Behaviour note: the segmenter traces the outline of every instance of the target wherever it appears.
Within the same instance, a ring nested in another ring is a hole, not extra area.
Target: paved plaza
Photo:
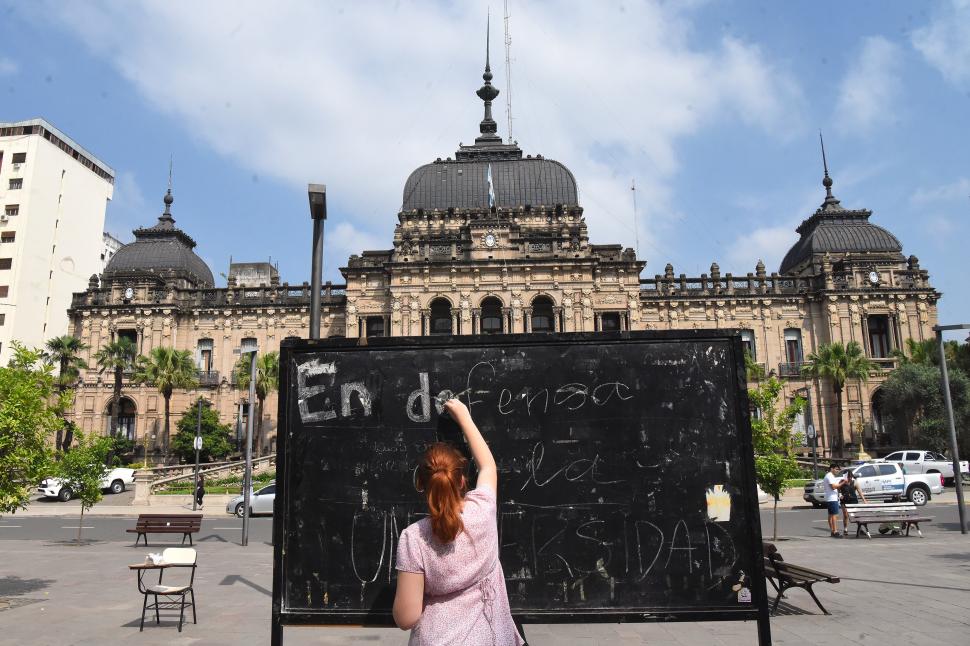
[[[142,561],[148,551],[161,551],[166,542],[136,547],[122,528],[132,524],[136,508],[127,508],[127,518],[92,515],[85,518],[85,531],[93,539],[82,547],[69,544],[78,517],[52,515],[51,507],[0,518],[0,546],[3,553],[0,577],[0,644],[45,646],[125,644],[269,644],[272,556],[268,518],[255,519],[249,547],[239,547],[238,521],[212,507],[196,543],[200,555],[197,581],[199,624],[187,624],[180,635],[171,614],[159,627],[150,622],[138,633],[141,599],[127,564]],[[936,521],[924,527],[925,538],[878,536],[872,540],[827,538],[822,511],[786,507],[780,514],[783,531],[789,538],[778,543],[786,560],[842,576],[838,585],[819,584],[817,592],[832,616],[823,616],[804,590],[791,590],[772,623],[774,643],[797,646],[836,644],[908,645],[938,642],[950,644],[970,643],[970,537],[959,534],[955,506],[943,498],[925,508]],[[586,644],[755,645],[755,623],[712,623],[526,625],[527,638],[532,646]],[[317,627],[285,629],[286,646],[305,644],[407,644],[407,633],[391,628],[355,628]],[[14,534],[32,531],[30,527],[41,528],[48,538],[38,538],[36,533]],[[106,506],[102,511],[120,513],[126,508]],[[765,510],[763,517],[766,531],[770,531]]]

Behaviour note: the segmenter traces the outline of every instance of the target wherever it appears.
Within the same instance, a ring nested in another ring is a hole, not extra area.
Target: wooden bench
[[[869,523],[900,523],[905,529],[905,533],[908,537],[911,527],[915,527],[918,535],[923,537],[919,527],[919,522],[930,522],[933,518],[925,516],[912,502],[894,503],[852,504],[845,505],[849,521],[857,524],[856,538],[863,532],[871,540],[871,534],[868,528]]]
[[[841,582],[838,577],[784,561],[774,544],[763,543],[765,575],[768,581],[778,593],[770,612],[775,612],[785,591],[790,588],[797,587],[806,590],[825,615],[830,614],[819,600],[812,588],[815,583],[824,582],[835,584]]]
[[[147,534],[154,533],[183,534],[182,543],[183,545],[187,537],[192,546],[192,534],[201,531],[202,515],[190,514],[140,514],[136,522],[135,528],[125,530],[129,533],[137,533],[135,546],[143,537],[147,547]]]

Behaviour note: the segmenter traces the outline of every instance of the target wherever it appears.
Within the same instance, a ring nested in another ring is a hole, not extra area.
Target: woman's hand
[[[446,401],[443,405],[443,407],[447,412],[457,423],[461,424],[466,421],[471,421],[471,414],[467,407],[458,398],[453,398]]]

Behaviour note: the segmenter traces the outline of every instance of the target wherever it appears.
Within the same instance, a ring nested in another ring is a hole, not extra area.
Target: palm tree
[[[258,405],[255,442],[257,457],[261,455],[262,441],[262,423],[264,402],[267,395],[278,388],[279,376],[279,354],[276,350],[258,357],[256,363],[256,370],[255,393],[258,401]],[[242,390],[248,390],[250,381],[251,366],[249,357],[244,355],[239,358],[234,368],[234,373],[238,388]]]
[[[51,364],[58,364],[59,370],[56,385],[59,398],[63,398],[65,392],[76,385],[80,377],[80,371],[88,368],[87,363],[78,355],[89,347],[78,338],[71,335],[64,335],[48,340],[43,354],[45,361]],[[67,450],[73,439],[73,424],[67,420],[66,411],[61,411],[60,415],[64,426],[57,430],[55,445],[56,450]]]
[[[905,352],[898,349],[893,351],[893,355],[900,360],[901,364],[911,363],[921,365],[934,365],[939,363],[939,355],[938,344],[934,339],[930,339],[922,341],[917,341],[908,337],[905,341]]]
[[[134,342],[127,337],[119,337],[118,339],[105,345],[96,353],[95,357],[100,373],[111,371],[114,379],[113,392],[111,406],[109,436],[116,437],[117,429],[123,379],[124,373],[132,369],[136,357],[138,353]]]
[[[138,356],[135,367],[134,381],[152,386],[158,389],[164,400],[164,432],[163,439],[164,451],[167,456],[169,445],[170,413],[170,400],[174,390],[192,388],[198,385],[196,377],[197,367],[189,350],[180,350],[164,347],[157,347],[152,349],[148,356]]]
[[[824,378],[830,379],[836,397],[838,437],[840,444],[843,438],[842,395],[845,384],[849,379],[856,379],[865,382],[877,366],[865,355],[860,345],[853,340],[844,345],[840,342],[821,344],[816,352],[809,355],[805,364],[802,368],[802,375],[819,381]]]

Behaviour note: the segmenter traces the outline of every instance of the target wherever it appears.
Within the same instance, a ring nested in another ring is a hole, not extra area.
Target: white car
[[[250,502],[250,515],[267,514],[273,515],[275,496],[275,481],[271,481],[268,485],[251,493]],[[239,517],[243,517],[245,508],[244,497],[241,495],[229,500],[226,506],[226,513],[235,515]]]
[[[892,453],[880,459],[874,460],[874,462],[893,462],[901,464],[905,469],[907,474],[928,474],[939,473],[947,481],[952,480],[954,476],[952,460],[932,451],[914,450],[906,450]],[[960,473],[966,473],[970,472],[967,461],[960,461]]]
[[[108,472],[102,480],[102,489],[114,494],[123,493],[126,488],[134,483],[134,469],[128,468],[115,468]],[[37,490],[42,496],[56,498],[64,502],[69,500],[75,495],[69,487],[65,487],[59,479],[51,477],[43,480]]]
[[[925,505],[934,494],[939,494],[943,492],[942,474],[904,474],[899,464],[884,462],[863,464],[851,469],[868,501],[872,501],[905,499],[919,506]],[[823,479],[805,484],[803,498],[817,508],[824,507],[824,494]]]

